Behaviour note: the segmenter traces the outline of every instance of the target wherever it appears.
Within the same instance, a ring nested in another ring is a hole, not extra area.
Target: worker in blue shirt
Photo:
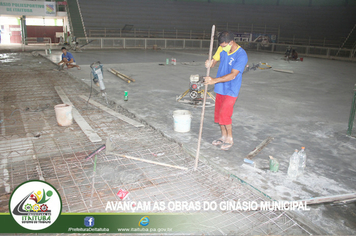
[[[213,67],[219,60],[220,62],[216,78],[209,77],[205,77],[205,84],[211,85],[215,85],[214,90],[216,94],[214,121],[220,125],[221,131],[221,137],[213,141],[212,144],[216,146],[221,145],[221,150],[228,150],[233,146],[232,125],[232,121],[231,117],[233,113],[233,108],[240,90],[242,79],[242,75],[248,60],[245,50],[235,42],[233,33],[225,31],[218,36],[218,40],[219,46],[212,60],[207,60],[205,63],[206,68]]]
[[[61,49],[63,53],[62,56],[62,60],[57,64],[60,65],[60,69],[61,69],[66,65],[68,69],[70,68],[77,67],[78,70],[82,69],[77,65],[76,64],[75,60],[73,56],[70,52],[69,53],[65,47],[62,47]],[[62,64],[64,65],[61,65]]]

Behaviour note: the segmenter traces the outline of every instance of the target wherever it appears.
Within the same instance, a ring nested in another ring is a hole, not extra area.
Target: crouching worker
[[[75,59],[71,53],[67,51],[65,47],[62,47],[61,49],[63,53],[62,56],[62,60],[57,64],[60,65],[60,69],[64,69],[63,68],[65,64],[69,70],[69,68],[77,67],[78,70],[82,69],[79,67],[81,66],[76,65]],[[62,64],[64,65],[61,65]]]

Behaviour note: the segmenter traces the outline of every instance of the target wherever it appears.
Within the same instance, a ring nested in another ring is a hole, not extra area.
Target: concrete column
[[[21,18],[20,24],[21,26],[21,32],[22,40],[22,44],[26,44],[27,32],[26,21],[26,17],[24,14]]]

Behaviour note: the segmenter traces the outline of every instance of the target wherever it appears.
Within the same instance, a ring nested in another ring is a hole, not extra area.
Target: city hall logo
[[[44,229],[48,227],[56,221],[61,212],[61,199],[59,194],[55,188],[49,184],[43,181],[37,180],[28,181],[18,186],[12,194],[10,198],[9,206],[11,215],[18,224],[27,229],[32,230],[40,230]]]
[[[46,15],[55,15],[56,13],[56,11],[55,4],[51,3],[45,3],[45,11]]]

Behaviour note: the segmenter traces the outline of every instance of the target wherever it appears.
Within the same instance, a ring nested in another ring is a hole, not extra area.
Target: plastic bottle
[[[302,147],[300,151],[298,153],[298,157],[299,161],[298,168],[299,175],[303,175],[306,165],[306,159],[307,155],[306,157],[305,147]]]
[[[288,176],[292,178],[292,179],[296,179],[296,178],[298,175],[298,171],[299,161],[298,152],[297,148],[291,157],[290,156],[290,161],[288,171]]]

